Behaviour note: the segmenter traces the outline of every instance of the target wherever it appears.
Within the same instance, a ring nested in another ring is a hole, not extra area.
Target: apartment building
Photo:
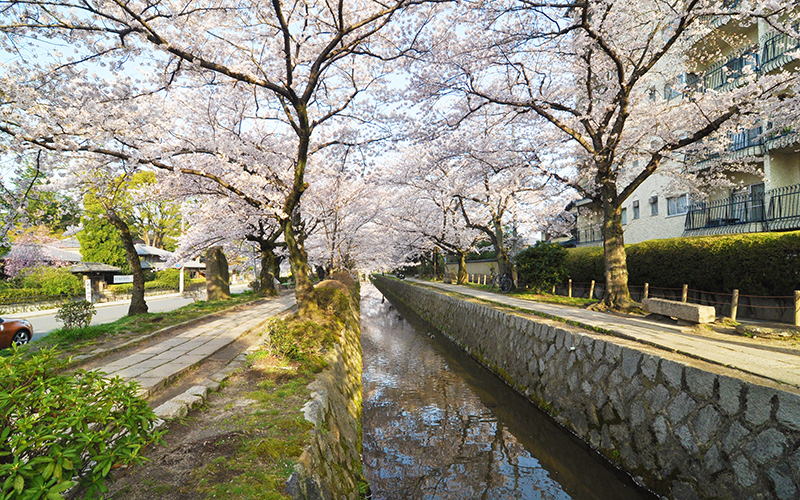
[[[704,169],[713,161],[742,159],[748,163],[750,174],[732,170],[728,176],[736,187],[711,193],[707,199],[693,199],[689,187],[678,178],[656,173],[643,183],[625,203],[622,216],[626,243],[635,243],[651,239],[699,235],[793,230],[800,229],[800,127],[773,127],[770,121],[751,127],[744,127],[729,135],[725,151],[706,158],[685,158],[692,169]],[[799,67],[797,54],[800,50],[800,41],[773,29],[765,22],[742,24],[728,17],[713,19],[711,33],[694,41],[693,51],[698,54],[720,54],[715,60],[687,57],[692,63],[676,75],[654,87],[653,99],[690,99],[692,94],[710,89],[725,91],[740,85],[743,76],[753,72],[762,75],[786,69],[793,70]],[[575,202],[573,211],[577,214],[577,245],[602,245],[601,216],[590,200]]]

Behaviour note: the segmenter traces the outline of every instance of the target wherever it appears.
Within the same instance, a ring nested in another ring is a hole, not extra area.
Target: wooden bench
[[[658,314],[675,318],[696,323],[710,323],[715,321],[715,310],[713,306],[702,305],[656,298],[647,298],[642,300],[643,307],[646,312]]]

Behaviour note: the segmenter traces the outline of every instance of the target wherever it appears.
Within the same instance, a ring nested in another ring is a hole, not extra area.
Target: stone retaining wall
[[[299,469],[288,481],[287,490],[293,499],[314,500],[356,500],[360,498],[359,484],[365,485],[361,459],[362,361],[358,306],[358,289],[356,284],[350,313],[352,317],[345,325],[334,348],[326,358],[328,365],[309,386],[313,395],[304,408],[305,418],[314,425],[312,441],[298,461]]]
[[[389,300],[402,302],[533,401],[580,438],[630,473],[637,481],[664,497],[677,500],[706,499],[800,499],[800,395],[774,384],[722,367],[692,360],[631,341],[597,333],[564,324],[446,295],[429,288],[375,275],[374,283]]]

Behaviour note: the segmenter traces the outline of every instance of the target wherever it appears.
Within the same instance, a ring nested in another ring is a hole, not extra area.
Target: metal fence
[[[770,190],[763,193],[745,193],[733,195],[725,199],[696,203],[689,208],[685,221],[685,234],[696,233],[761,232],[791,230],[800,228],[800,184]]]

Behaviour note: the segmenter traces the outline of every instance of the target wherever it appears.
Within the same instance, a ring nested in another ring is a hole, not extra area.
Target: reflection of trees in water
[[[465,382],[451,371],[445,360],[407,323],[399,319],[397,314],[377,315],[370,312],[363,316],[364,380],[364,459],[375,498],[522,498],[565,499],[569,497],[505,427],[499,424],[489,408],[485,407]]]

